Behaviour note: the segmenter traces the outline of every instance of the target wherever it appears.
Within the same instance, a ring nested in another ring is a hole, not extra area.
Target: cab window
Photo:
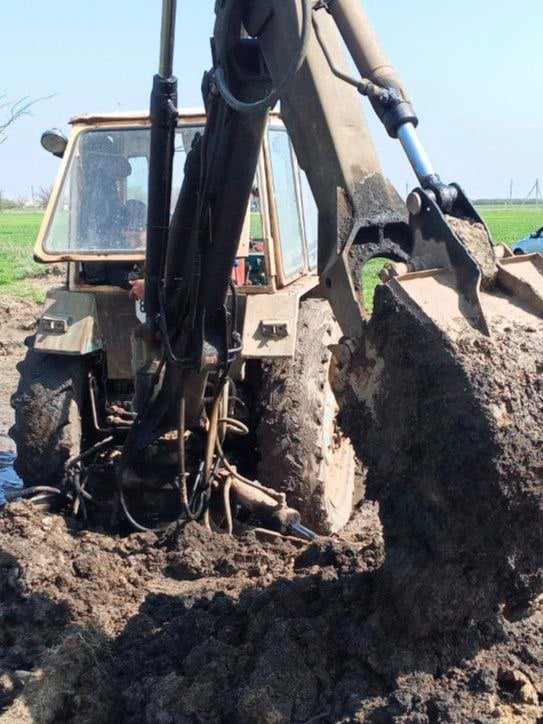
[[[133,127],[120,129],[92,129],[79,134],[72,153],[52,221],[46,233],[43,244],[45,251],[52,254],[69,253],[87,253],[132,254],[145,252],[145,233],[135,233],[145,228],[140,219],[146,217],[148,194],[147,184],[149,167],[150,128]],[[176,141],[176,187],[174,191],[178,193],[183,174],[183,166],[194,136],[203,127],[192,126],[179,129]]]
[[[279,229],[282,265],[284,277],[288,278],[302,271],[306,265],[303,236],[303,231],[298,192],[297,173],[289,139],[285,130],[271,128],[269,132],[269,143],[271,167],[273,179],[275,203]]]

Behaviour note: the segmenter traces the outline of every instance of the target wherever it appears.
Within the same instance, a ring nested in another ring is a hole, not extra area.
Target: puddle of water
[[[5,502],[5,494],[11,492],[18,490],[22,487],[22,482],[16,474],[13,468],[13,464],[15,456],[13,453],[0,451],[0,505]]]

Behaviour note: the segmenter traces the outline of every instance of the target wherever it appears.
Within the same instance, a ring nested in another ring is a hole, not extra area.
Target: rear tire
[[[40,485],[58,485],[62,478],[65,464],[69,457],[79,454],[82,448],[83,428],[81,418],[85,389],[87,362],[81,357],[73,357],[37,352],[33,350],[34,337],[27,339],[28,351],[25,358],[18,366],[20,378],[17,390],[10,400],[15,412],[15,423],[9,432],[16,444],[17,454],[14,467],[25,487]]]
[[[352,512],[355,478],[355,455],[349,440],[343,437],[336,424],[337,405],[330,383],[334,368],[333,358],[327,346],[338,340],[340,333],[328,303],[320,299],[308,299],[300,305],[296,351],[293,359],[268,361],[263,363],[262,385],[259,397],[260,420],[257,432],[261,455],[258,473],[261,481],[272,488],[286,493],[289,504],[301,513],[303,523],[324,535],[339,531],[347,522]]]

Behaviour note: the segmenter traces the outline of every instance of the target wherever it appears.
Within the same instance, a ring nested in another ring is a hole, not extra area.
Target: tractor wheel
[[[71,357],[37,352],[33,350],[34,337],[27,339],[28,350],[25,358],[17,367],[20,374],[19,385],[11,400],[11,404],[15,411],[15,423],[9,432],[16,444],[17,455],[14,467],[25,487],[58,484],[62,478],[64,466],[68,458],[79,453],[82,445],[82,429],[81,414],[84,395],[87,364],[81,357]]]
[[[259,397],[260,419],[257,433],[261,456],[258,473],[262,483],[286,493],[289,505],[300,512],[304,524],[323,534],[335,533],[346,524],[352,511],[355,479],[355,456],[349,440],[342,435],[336,423],[337,405],[330,382],[335,366],[328,346],[338,340],[340,333],[328,303],[320,299],[310,299],[302,302],[299,313],[297,345],[294,359],[266,361],[263,365],[263,378]]]

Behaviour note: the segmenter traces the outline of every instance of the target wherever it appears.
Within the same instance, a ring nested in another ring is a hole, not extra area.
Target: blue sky
[[[543,1],[539,0],[459,0],[445,3],[422,0],[365,0],[366,7],[392,59],[408,87],[420,119],[420,133],[442,178],[460,182],[473,197],[506,196],[512,178],[516,195],[526,195],[538,175],[542,176],[543,83],[541,77],[541,35],[543,24]],[[59,162],[40,149],[39,140],[42,130],[55,126],[68,130],[67,119],[78,113],[141,109],[147,106],[151,80],[157,66],[161,0],[94,0],[80,3],[73,0],[4,0],[0,30],[1,90],[10,98],[56,95],[34,107],[33,115],[20,120],[0,147],[0,189],[6,195],[30,195],[30,187],[51,184]],[[180,82],[180,103],[187,106],[200,105],[199,88],[203,71],[209,66],[209,37],[213,24],[214,0],[178,0],[177,40],[175,70]],[[415,181],[397,144],[389,140],[377,123],[371,122],[385,172],[403,194]]]

